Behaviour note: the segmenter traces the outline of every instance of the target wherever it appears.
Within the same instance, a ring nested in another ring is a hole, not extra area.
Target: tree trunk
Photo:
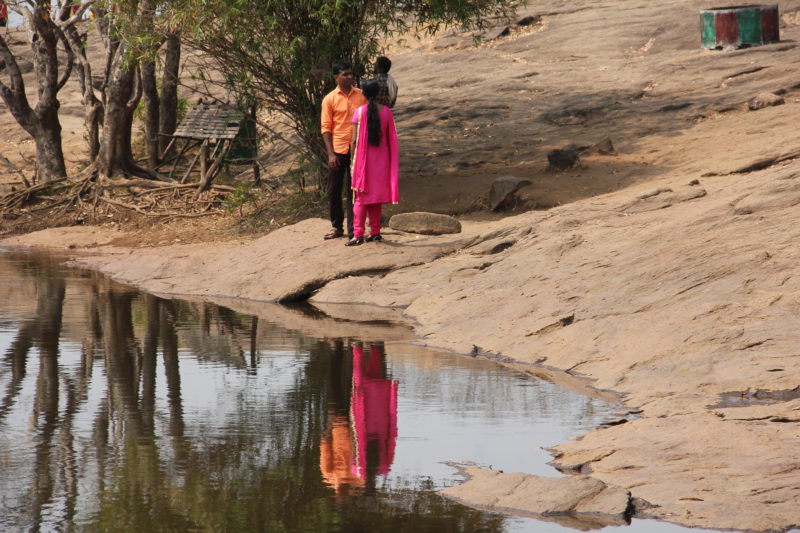
[[[141,68],[142,74],[142,84],[145,100],[145,140],[148,158],[148,163],[151,168],[156,168],[160,162],[159,129],[159,111],[160,104],[156,81],[155,64],[154,60],[143,61]]]
[[[72,49],[65,46],[65,52],[68,58],[66,67],[60,78],[58,55],[59,32],[50,18],[39,12],[38,7],[33,13],[28,12],[25,23],[38,37],[31,43],[37,84],[38,103],[32,109],[26,97],[25,86],[20,69],[4,38],[0,35],[0,58],[4,61],[10,84],[0,83],[0,96],[20,126],[33,137],[36,146],[38,167],[37,172],[44,180],[49,180],[67,177],[61,143],[61,128],[58,116],[59,103],[57,97],[58,92],[67,80],[72,67]]]
[[[159,140],[162,157],[166,158],[169,154],[165,153],[169,140],[168,136],[175,132],[177,124],[177,116],[178,98],[177,94],[181,49],[180,38],[178,34],[170,34],[167,38],[166,42],[160,102],[159,131]]]
[[[147,179],[162,179],[156,172],[138,166],[134,161],[131,143],[131,133],[133,122],[133,113],[141,96],[141,85],[138,74],[138,66],[131,64],[129,58],[126,62],[127,46],[120,44],[111,63],[111,73],[104,93],[105,107],[102,138],[95,168],[101,177],[111,177],[118,173],[127,176],[135,176]]]
[[[89,160],[92,162],[97,159],[100,149],[100,125],[103,121],[103,108],[101,103],[95,97],[95,101],[91,106],[87,106],[85,112],[85,126],[88,139],[89,151]]]
[[[90,162],[95,161],[99,152],[100,142],[100,125],[103,120],[103,105],[96,96],[92,81],[92,72],[91,65],[86,55],[85,42],[85,37],[81,37],[77,29],[72,26],[65,31],[74,54],[78,60],[78,67],[76,71],[81,88],[82,96],[82,102],[84,106],[84,126],[86,131]]]
[[[130,137],[125,131],[128,124],[127,115],[127,104],[130,98],[135,75],[135,67],[125,64],[125,46],[121,44],[111,64],[111,71],[105,93],[106,107],[104,115],[103,133],[97,160],[97,169],[101,176],[111,177],[117,172],[125,174],[128,170],[128,163],[125,159],[124,147],[126,142]]]
[[[37,163],[37,175],[41,176],[46,180],[65,177],[67,175],[62,147],[61,128],[56,107],[55,109],[48,109],[41,114],[34,139],[36,147]]]

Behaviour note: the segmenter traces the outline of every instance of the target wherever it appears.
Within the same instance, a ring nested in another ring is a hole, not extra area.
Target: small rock
[[[555,149],[548,152],[547,156],[550,168],[557,170],[567,170],[573,167],[580,162],[578,152],[574,149],[566,148],[568,149]]]
[[[518,21],[517,24],[519,26],[528,26],[532,24],[541,22],[542,17],[540,16],[526,16]]]
[[[533,183],[530,180],[513,176],[503,176],[496,179],[492,185],[489,196],[490,207],[492,211],[496,210],[502,205],[520,189]]]
[[[785,103],[784,97],[768,92],[763,92],[752,98],[748,103],[748,108],[753,111],[772,106],[781,105]]]
[[[424,212],[411,212],[393,215],[389,221],[389,227],[399,231],[429,235],[451,234],[461,232],[461,225],[459,221],[451,216],[440,214]]]
[[[618,153],[609,137],[606,138],[597,143],[592,147],[592,151],[604,155],[615,155]]]

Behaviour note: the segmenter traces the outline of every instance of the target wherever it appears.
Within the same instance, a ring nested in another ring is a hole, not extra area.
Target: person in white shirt
[[[379,85],[379,92],[376,101],[381,104],[393,108],[397,99],[398,89],[396,81],[389,73],[392,63],[390,59],[384,56],[377,58],[374,65],[375,80]]]

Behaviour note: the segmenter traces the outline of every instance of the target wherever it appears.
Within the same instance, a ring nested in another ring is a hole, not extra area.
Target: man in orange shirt
[[[347,63],[338,63],[333,66],[333,74],[337,87],[323,98],[321,116],[321,129],[327,152],[329,173],[328,194],[332,230],[323,238],[331,239],[343,236],[344,213],[342,207],[342,189],[345,188],[348,229],[348,238],[353,238],[353,220],[350,166],[350,145],[353,128],[351,121],[355,110],[367,102],[360,89],[353,86],[352,66]]]

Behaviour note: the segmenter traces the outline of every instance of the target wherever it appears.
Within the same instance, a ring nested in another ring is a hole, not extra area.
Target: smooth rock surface
[[[322,236],[329,228],[329,223],[321,219],[309,219],[295,225],[282,228],[244,245],[231,244],[197,245],[176,245],[137,249],[106,248],[101,250],[94,248],[94,243],[109,239],[88,228],[70,228],[68,242],[88,242],[93,244],[74,260],[73,264],[97,269],[119,280],[156,293],[188,296],[244,298],[266,301],[288,301],[305,297],[334,279],[365,272],[386,272],[414,264],[425,264],[442,255],[449,254],[475,239],[475,235],[416,237],[397,234],[385,234],[385,242],[370,243],[354,248],[344,246],[345,239],[323,240]],[[30,241],[36,247],[45,247],[42,231],[20,238],[12,238],[0,241],[0,245],[16,246]],[[57,242],[63,243],[63,234]]]
[[[457,219],[451,216],[436,213],[418,212],[411,212],[393,215],[389,221],[389,227],[396,230],[408,233],[413,233],[425,235],[435,235],[452,234],[461,232],[461,224]]]

